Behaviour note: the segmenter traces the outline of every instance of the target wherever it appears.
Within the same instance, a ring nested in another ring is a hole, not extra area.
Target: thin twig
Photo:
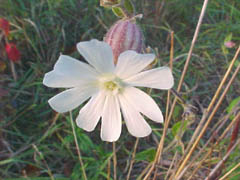
[[[48,171],[49,177],[50,175],[51,180],[54,180],[55,179],[46,161],[44,157],[41,152],[40,152],[35,144],[32,144],[32,146],[40,157],[43,163],[46,167]]]
[[[198,137],[195,141],[192,147],[181,164],[178,170],[175,175],[175,180],[178,175],[179,175],[181,171],[184,167],[195,149],[199,142],[201,138],[205,132],[207,128],[214,116],[217,110],[229,89],[234,80],[238,73],[240,68],[240,63],[239,63],[237,68],[234,73],[223,92],[216,105],[215,105],[213,110],[208,119],[203,127],[201,132],[200,133]],[[233,65],[231,63],[222,81],[223,81],[225,82],[228,76],[229,75]],[[236,53],[234,58],[233,58],[232,62],[235,62],[240,51],[240,45]],[[221,82],[219,86],[222,88],[218,88],[218,89],[222,89],[223,83]],[[211,108],[208,107],[207,112],[208,113]],[[213,103],[211,102],[209,106],[213,106]],[[218,91],[215,93],[220,93],[220,90],[216,90]],[[215,97],[219,96],[215,94],[215,95],[214,97]],[[214,98],[212,100],[213,101],[215,101]]]
[[[205,155],[205,156],[201,158],[201,161],[197,163],[197,166],[193,171],[191,175],[187,180],[190,180],[195,174],[202,164],[208,157],[212,152],[214,147],[216,147],[220,142],[226,135],[235,123],[240,117],[240,113],[237,114],[237,115],[225,129],[221,136],[219,137],[215,143],[209,150]],[[191,162],[189,163],[190,167],[189,165],[190,168],[194,162],[195,162],[197,158],[198,159],[201,154],[203,154],[203,152],[206,148],[207,149],[208,144],[213,140],[214,136],[212,135],[204,146],[198,153],[199,154],[195,155]],[[214,133],[215,134],[216,132],[216,135],[221,128],[218,128]],[[220,126],[222,126],[221,124]]]
[[[129,169],[126,180],[129,180],[130,178],[131,173],[132,169],[135,159],[136,152],[139,141],[139,138],[136,138],[136,143],[135,141],[134,149],[132,155],[131,161],[130,164]]]
[[[10,60],[11,73],[12,71],[13,78],[16,83],[17,80],[17,74],[15,68],[15,64],[11,61]]]
[[[186,62],[184,67],[183,72],[180,79],[178,86],[178,91],[180,91],[185,75],[187,71],[190,60],[192,55],[193,49],[199,33],[200,28],[202,23],[203,17],[204,17],[208,2],[208,0],[205,0],[202,8],[200,16],[198,22],[194,35],[191,45]]]
[[[143,177],[152,166],[153,162],[149,163],[146,167],[137,178],[137,180],[142,180],[143,178]]]
[[[170,55],[169,64],[171,71],[173,68],[173,64],[174,48],[174,33],[172,30],[171,35],[171,42]],[[168,117],[169,110],[170,104],[170,96],[173,89],[172,90],[168,90],[167,97],[167,102],[166,109],[165,118],[167,121]],[[153,180],[157,179],[156,178],[157,173],[157,169],[155,169],[154,176]],[[162,150],[162,149],[160,150],[159,148],[158,154],[161,154]],[[163,148],[163,144],[162,147],[160,148]],[[160,156],[162,155],[157,155]]]
[[[171,35],[171,42],[170,57],[169,64],[171,71],[173,68],[173,63],[174,49],[174,33],[172,30]],[[166,111],[165,115],[165,119],[168,119],[169,108],[170,102],[170,90],[168,90],[167,99]]]
[[[237,144],[238,146],[240,142],[240,140],[239,138],[237,142],[236,140],[236,142],[232,147],[226,154],[222,159],[219,163],[218,161],[218,163],[215,167],[210,173],[207,178],[204,179],[207,180],[211,179],[211,178],[222,165],[227,159],[230,155],[232,151],[236,148]]]
[[[215,103],[218,96],[222,88],[230,73],[237,59],[240,52],[240,46],[239,46],[235,54],[233,60],[232,58],[231,64],[230,64],[228,69],[225,74],[217,90],[208,107],[207,111],[209,112],[212,108]]]
[[[78,144],[78,142],[75,129],[72,116],[72,112],[70,110],[70,119],[73,133],[74,137],[75,145],[77,150],[78,156],[79,161],[81,166],[82,171],[84,180],[87,180],[87,176],[85,170],[84,165],[81,154]]]
[[[112,143],[113,149],[113,158],[114,172],[114,180],[117,180],[117,160],[116,151],[116,147],[115,142]]]
[[[185,75],[187,71],[187,69],[189,65],[190,60],[192,56],[192,52],[197,39],[202,22],[206,9],[207,8],[208,0],[205,0],[202,8],[201,12],[196,29],[194,35],[189,52],[184,66],[183,73],[182,72],[181,77],[178,85],[177,92],[180,92],[183,82]],[[177,100],[176,96],[173,102],[171,110],[169,115],[169,119],[170,119],[174,111],[174,110]]]
[[[178,151],[176,151],[173,158],[172,162],[169,168],[168,169],[167,173],[164,179],[167,180],[168,177],[170,173],[172,168],[173,168],[178,155]]]
[[[192,135],[190,142],[189,140],[189,142],[185,152],[187,153],[191,147],[191,146],[193,143],[196,137],[198,136],[199,132],[202,128],[207,117],[207,114],[205,110],[203,114],[203,115],[200,121],[200,122],[197,127],[194,131],[193,137]]]

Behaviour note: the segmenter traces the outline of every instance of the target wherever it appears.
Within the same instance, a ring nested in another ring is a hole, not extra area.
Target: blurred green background
[[[10,68],[10,64],[4,53],[0,53],[0,61],[7,66],[0,73],[0,88],[8,93],[0,94],[0,178],[12,180],[18,178],[39,180],[35,177],[45,177],[49,180],[49,169],[53,175],[55,179],[82,179],[82,174],[77,155],[68,114],[56,114],[48,105],[47,100],[61,90],[44,87],[42,81],[44,74],[51,69],[61,53],[66,54],[79,59],[83,59],[76,50],[75,45],[79,42],[95,38],[102,40],[107,30],[117,19],[111,10],[99,6],[99,0],[0,0],[0,17],[8,20],[11,25],[11,34],[8,40],[16,44],[21,53],[21,61],[15,65],[18,79],[14,82]],[[231,41],[239,45],[240,39],[240,1],[232,0],[211,0],[209,4],[207,10],[193,54],[189,68],[184,82],[181,96],[188,102],[198,107],[199,111],[195,113],[194,121],[186,131],[185,141],[187,142],[201,116],[201,107],[207,107],[237,47],[227,48],[223,43]],[[138,22],[142,29],[145,36],[145,43],[153,49],[160,59],[158,65],[169,65],[170,32],[174,30],[174,54],[173,71],[176,83],[175,89],[183,68],[202,6],[203,0],[134,0],[134,4],[138,13],[143,13],[143,18]],[[101,141],[99,128],[99,124],[95,131],[89,133],[77,128],[77,135],[86,171],[90,180],[101,179],[106,179],[108,161],[112,156],[112,145]],[[137,151],[136,161],[132,173],[132,179],[136,179],[148,163],[152,161],[155,154],[155,149],[162,133],[162,125],[151,123],[154,132],[149,137],[141,139]],[[120,139],[117,143],[118,169],[119,180],[125,178],[135,140],[124,127]],[[240,101],[240,76],[238,76],[226,97],[223,104],[215,117],[216,121],[229,111],[235,103]],[[171,132],[171,127],[181,120],[184,110],[181,105],[177,105],[166,141],[167,146],[174,139],[176,134]],[[165,112],[166,100],[166,91],[153,91],[152,95],[158,103],[163,112]],[[179,150],[179,146],[174,146],[163,157],[171,159],[174,152]],[[235,153],[226,168],[235,165],[235,160],[240,158],[239,153]],[[74,119],[80,108],[73,112]],[[204,138],[208,139],[208,132]],[[2,45],[0,45],[0,51],[2,51]],[[222,148],[226,148],[223,143]]]

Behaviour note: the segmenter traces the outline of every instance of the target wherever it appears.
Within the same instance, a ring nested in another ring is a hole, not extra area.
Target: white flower
[[[79,127],[87,131],[93,131],[101,117],[101,137],[103,141],[117,141],[121,133],[122,122],[121,115],[121,111],[125,120],[128,130],[133,136],[140,137],[148,136],[151,132],[151,128],[146,122],[141,114],[158,123],[163,122],[163,118],[162,113],[157,105],[151,97],[144,92],[134,87],[146,87],[160,89],[170,89],[174,83],[171,71],[168,67],[162,67],[150,70],[143,71],[147,66],[153,62],[155,58],[155,54],[139,54],[134,51],[126,51],[119,55],[117,64],[114,65],[112,49],[107,43],[96,40],[81,42],[77,44],[77,49],[89,64],[87,64],[65,55],[61,55],[55,65],[53,71],[46,73],[43,82],[43,84],[49,87],[60,88],[70,88],[51,98],[48,102],[55,111],[62,113],[73,110],[90,98],[90,99],[80,111],[76,120]]]

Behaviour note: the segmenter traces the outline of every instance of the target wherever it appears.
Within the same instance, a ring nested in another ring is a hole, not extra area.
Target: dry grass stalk
[[[50,177],[51,180],[55,180],[55,179],[46,161],[44,157],[35,144],[32,144],[32,146],[35,150],[42,160],[43,163],[46,167],[48,171],[48,173]]]
[[[196,42],[199,32],[202,22],[207,6],[208,2],[208,0],[204,0],[204,3],[201,12],[196,29],[194,35],[191,45],[186,62],[185,63],[183,71],[181,75],[180,81],[178,85],[177,91],[178,93],[181,89],[185,75],[187,71],[192,54],[194,46]],[[154,163],[152,165],[149,171],[144,178],[144,180],[147,180],[150,176],[155,167],[156,163],[160,161],[161,156],[164,143],[164,141],[167,131],[169,123],[175,107],[177,101],[177,97],[175,97],[171,108],[170,113],[168,117],[165,122],[164,127],[163,133],[162,137],[158,146],[157,153],[155,157]]]
[[[198,137],[195,141],[192,147],[184,159],[175,175],[175,178],[178,177],[178,176],[190,158],[193,152],[197,146],[201,138],[205,132],[207,128],[214,116],[226,94],[234,80],[239,71],[240,67],[240,64],[239,64],[232,77],[228,83],[221,96],[218,101],[209,117],[201,131]],[[215,95],[210,104],[207,110],[207,114],[212,108],[212,107],[216,100],[222,88],[224,83],[227,79],[240,52],[240,45],[231,63],[228,68],[227,72],[225,73],[224,77],[217,90]]]
[[[152,166],[153,162],[152,162],[147,165],[147,166],[141,173],[138,177],[137,180],[142,180],[144,175],[145,175]]]
[[[171,35],[171,41],[170,56],[169,65],[172,71],[173,67],[173,63],[174,49],[174,33],[172,30]],[[165,118],[167,121],[168,117],[170,102],[170,98],[171,90],[168,90],[167,97],[167,102],[166,109]],[[155,180],[157,175],[157,169],[155,169],[154,176],[153,180],[154,179]],[[158,154],[160,153],[159,151]],[[164,139],[163,140],[164,142]]]
[[[17,73],[16,72],[14,63],[11,61],[10,60],[11,73],[12,71],[13,78],[16,83],[17,80]]]
[[[194,141],[199,134],[199,133],[203,126],[207,117],[207,115],[206,110],[203,114],[202,118],[201,118],[200,122],[194,132],[193,136],[191,138],[190,142],[189,142],[185,152],[187,153],[191,147]],[[184,157],[186,155],[185,153]]]
[[[117,180],[117,161],[116,150],[116,146],[115,142],[112,143],[113,151],[113,158],[114,172],[114,180]]]
[[[223,176],[218,180],[223,180],[227,178],[227,176],[228,176],[235,170],[240,167],[240,163],[239,163],[230,170]]]
[[[200,16],[199,17],[198,23],[195,31],[194,35],[189,52],[187,58],[187,59],[184,66],[183,72],[182,72],[180,80],[178,85],[177,92],[180,92],[183,82],[187,69],[189,65],[190,60],[192,56],[192,52],[196,41],[198,36],[199,32],[202,22],[207,6],[208,2],[208,0],[205,0],[203,4],[203,5]],[[172,105],[170,113],[168,119],[171,119],[171,117],[174,111],[175,106],[177,101],[177,97],[175,97]]]
[[[170,175],[171,171],[174,166],[175,162],[177,159],[179,153],[178,152],[177,150],[174,155],[173,159],[169,168],[168,169],[167,173],[164,179],[167,180],[169,175]]]
[[[171,35],[171,42],[170,57],[169,64],[171,71],[173,68],[173,63],[174,49],[174,33],[172,30]],[[169,108],[170,102],[170,95],[171,91],[169,90],[168,89],[167,100],[166,111],[165,115],[165,119],[168,119]]]
[[[185,153],[182,157],[182,158],[185,157],[190,148],[193,143],[195,139],[198,135],[199,132],[203,126],[204,123],[206,119],[206,112],[204,112],[204,113],[201,120],[196,129],[187,147]],[[196,160],[198,156],[195,156],[193,161],[187,166],[183,169],[182,173],[178,176],[178,179],[180,179],[187,170],[190,166],[191,167],[193,162],[195,162],[195,160]],[[177,168],[175,168],[170,179],[172,179],[177,170]],[[176,167],[180,167],[179,166],[183,159],[181,159],[176,166]],[[198,155],[200,156],[200,155],[205,148],[202,148]],[[207,142],[204,147],[207,147],[207,143],[208,144]]]
[[[108,159],[107,173],[107,180],[110,180],[111,178],[111,158]]]
[[[132,155],[131,161],[130,164],[129,169],[126,180],[129,180],[130,178],[131,173],[132,169],[135,159],[136,152],[139,141],[139,138],[136,138],[136,143],[135,141],[134,149]]]
[[[212,142],[215,137],[225,124],[231,115],[236,111],[238,104],[237,104],[235,108],[233,108],[231,112],[222,119],[224,120],[220,120],[220,126],[218,123],[217,125],[214,129],[216,129],[215,131],[211,133],[212,135],[205,144],[200,150],[194,157],[190,163],[184,169],[178,178],[180,179],[184,173],[189,169],[187,168],[191,168],[194,163],[199,158],[201,154],[203,154],[210,142]],[[230,129],[232,127],[233,123],[231,122],[223,134],[224,136],[221,136],[221,138],[218,138],[216,144],[211,147],[212,149],[203,157],[199,163],[197,163],[197,166],[188,178],[187,180],[189,180],[193,177],[207,157],[212,153],[214,147],[218,145],[218,143],[222,140],[226,134]],[[195,132],[197,131],[197,129],[201,129],[204,121],[201,121],[205,118],[206,120],[206,113],[204,113],[203,116]],[[191,138],[191,139],[188,145],[186,152],[189,151],[193,141],[191,140],[194,138]],[[194,135],[198,135],[198,133],[194,134],[192,137],[194,136]],[[236,118],[232,121],[235,122]],[[184,157],[186,154],[182,156]],[[217,129],[216,128],[217,126]]]
[[[87,176],[85,170],[84,165],[81,154],[78,144],[78,142],[75,129],[74,126],[72,115],[72,113],[70,110],[70,119],[73,133],[74,137],[75,144],[77,151],[78,157],[81,167],[83,175],[84,180],[87,180]]]
[[[238,113],[238,114],[231,122],[222,134],[217,140],[214,145],[210,148],[203,158],[201,158],[201,161],[197,163],[197,166],[191,174],[188,179],[189,180],[192,178],[201,166],[203,163],[213,151],[214,149],[226,135],[230,130],[235,123],[240,117],[240,113]],[[190,165],[189,167],[193,166],[192,165],[200,156],[207,147],[207,146],[213,138],[213,134],[210,139],[208,141],[204,146],[193,159],[189,165]]]
[[[240,139],[238,139],[232,147],[226,154],[222,159],[222,160],[218,162],[218,163],[215,167],[210,173],[207,178],[204,179],[206,180],[210,180],[217,171],[223,164],[228,158],[233,150],[237,147],[236,146],[240,144]]]

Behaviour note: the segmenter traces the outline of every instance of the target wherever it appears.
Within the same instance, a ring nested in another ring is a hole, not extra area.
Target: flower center
[[[100,81],[100,85],[104,90],[109,91],[115,94],[116,94],[122,91],[124,87],[124,84],[122,80],[114,75],[105,75],[107,76],[103,76],[99,79]]]
[[[113,81],[107,81],[109,82],[105,82],[104,85],[105,89],[112,91],[113,91],[118,88],[118,85]]]

